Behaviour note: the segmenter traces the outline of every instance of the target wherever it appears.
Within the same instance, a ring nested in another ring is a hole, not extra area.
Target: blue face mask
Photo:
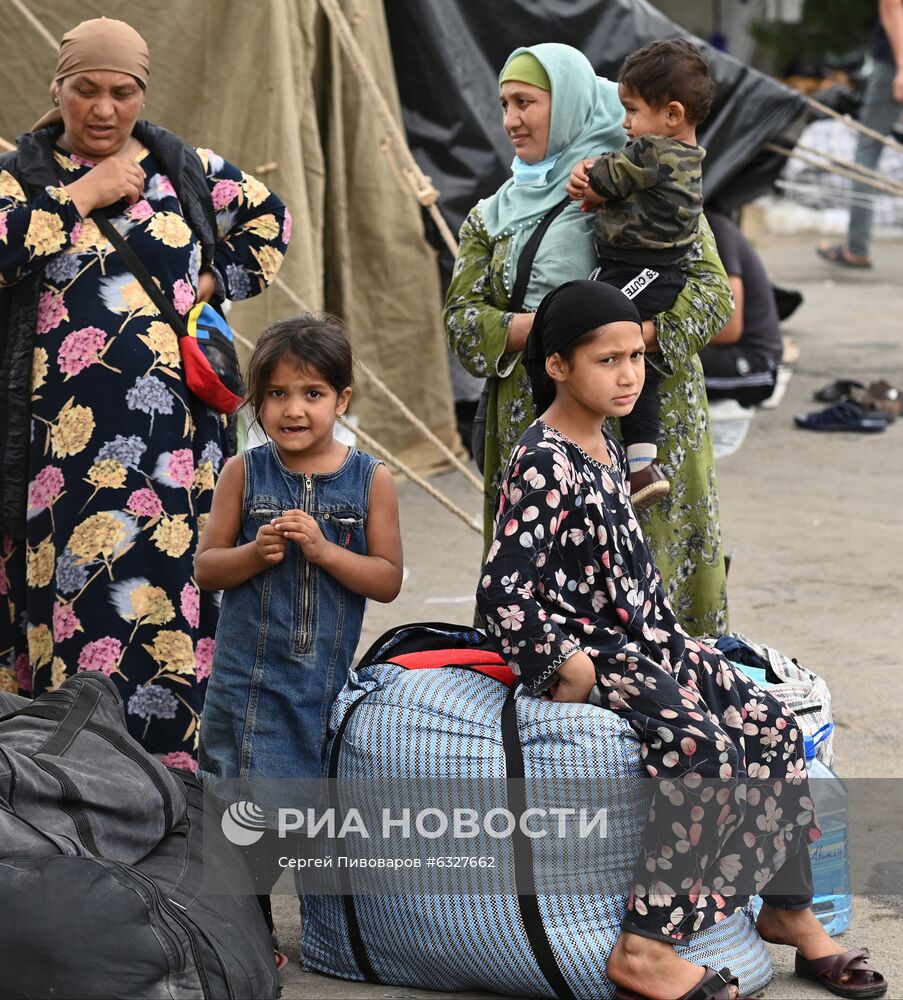
[[[560,154],[558,154],[547,158],[537,163],[526,163],[516,156],[512,162],[511,167],[514,184],[518,186],[542,186],[545,182],[548,174],[558,161]]]

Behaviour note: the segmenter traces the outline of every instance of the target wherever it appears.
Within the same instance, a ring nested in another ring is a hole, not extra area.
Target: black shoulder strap
[[[561,213],[572,199],[566,197],[549,211],[540,221],[525,245],[519,257],[516,278],[509,307],[510,311],[518,312],[522,308],[528,285],[532,266],[538,247],[550,225]]]
[[[138,255],[122,236],[102,210],[95,210],[90,216],[103,234],[119,253],[126,265],[138,281],[165,320],[179,337],[189,336],[185,320],[178,312],[153,279]]]
[[[511,835],[518,902],[528,941],[538,965],[558,1000],[576,1000],[559,966],[547,935],[539,908],[535,881],[532,843],[524,833],[519,823]],[[524,760],[517,723],[515,688],[511,688],[504,703],[501,715],[502,740],[506,763],[508,810],[516,816],[524,816],[527,809]]]

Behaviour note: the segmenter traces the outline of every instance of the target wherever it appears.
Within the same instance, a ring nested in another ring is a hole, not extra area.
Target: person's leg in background
[[[703,368],[707,395],[709,400],[724,399],[735,399],[740,405],[748,407],[756,405],[767,399],[774,391],[777,374],[777,363],[743,350],[739,345],[710,345],[700,350],[699,355]]]
[[[821,256],[834,263],[865,267],[870,266],[870,247],[873,218],[873,208],[870,199],[876,195],[874,187],[854,182],[846,243],[839,246],[822,245],[818,248]],[[883,135],[889,134],[901,110],[901,105],[893,98],[893,84],[896,73],[895,66],[882,60],[875,60],[864,94],[859,117],[861,124]],[[869,169],[876,169],[884,145],[879,139],[860,133],[854,157],[856,163]]]

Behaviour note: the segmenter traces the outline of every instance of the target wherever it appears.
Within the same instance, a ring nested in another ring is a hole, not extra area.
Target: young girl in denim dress
[[[352,350],[339,321],[327,315],[304,314],[276,323],[262,334],[249,360],[247,401],[269,441],[232,458],[222,470],[195,560],[195,578],[200,589],[223,591],[216,649],[201,728],[199,773],[207,790],[226,803],[245,800],[258,804],[267,798],[268,779],[318,779],[330,710],[348,672],[360,635],[366,597],[389,603],[399,594],[402,577],[402,555],[396,490],[390,473],[378,460],[334,439],[335,419],[346,411],[352,392]],[[252,871],[267,854],[266,843],[276,835],[269,830],[253,848]],[[258,897],[272,929],[269,895]]]

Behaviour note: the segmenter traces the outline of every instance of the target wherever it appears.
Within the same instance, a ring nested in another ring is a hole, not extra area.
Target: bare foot
[[[811,909],[797,910],[780,909],[763,903],[756,925],[759,935],[769,943],[793,946],[808,960],[823,958],[831,955],[840,954],[847,950],[829,936]]]
[[[818,245],[817,250],[820,256],[832,263],[843,264],[854,267],[871,268],[871,259],[866,255],[860,255],[852,253],[846,244],[839,244],[823,243]]]
[[[609,958],[606,971],[609,979],[617,986],[653,1000],[677,1000],[698,985],[706,974],[704,969],[678,956],[671,944],[630,933],[624,931],[619,938]],[[733,998],[738,995],[737,988],[730,986],[728,995]]]

